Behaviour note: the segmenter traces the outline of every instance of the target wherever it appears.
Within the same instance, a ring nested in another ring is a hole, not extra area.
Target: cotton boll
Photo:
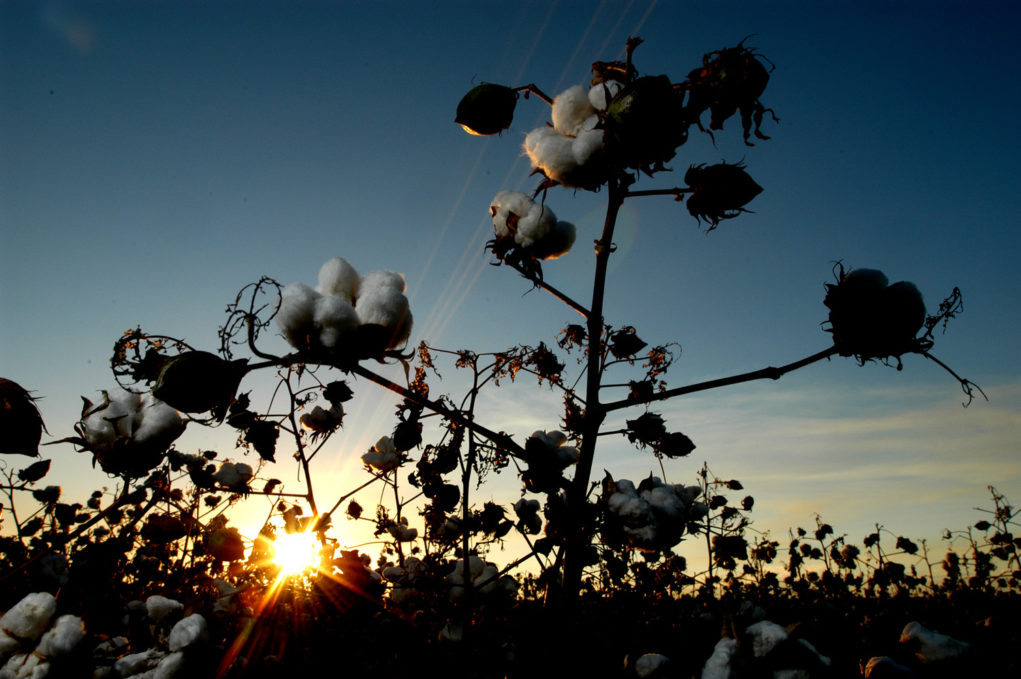
[[[182,611],[184,607],[181,602],[158,595],[154,595],[147,598],[145,604],[147,613],[150,620],[157,623],[161,622],[177,611]]]
[[[183,652],[178,651],[168,655],[161,660],[154,671],[153,679],[172,679],[179,676],[185,664],[185,657]]]
[[[572,150],[576,164],[580,166],[585,166],[602,147],[604,142],[604,131],[600,129],[593,129],[580,132],[572,144]]]
[[[579,84],[564,91],[555,97],[552,108],[552,121],[555,130],[563,135],[572,136],[576,135],[584,121],[596,112],[589,99],[587,90]]]
[[[526,248],[545,238],[556,225],[556,218],[551,209],[532,203],[526,213],[518,220],[514,237],[516,243]]]
[[[169,637],[168,644],[171,651],[179,651],[205,639],[208,637],[208,626],[203,616],[196,613],[182,619],[172,629]]]
[[[0,679],[44,679],[49,675],[50,663],[33,653],[31,654],[14,654],[0,670]]]
[[[133,442],[138,445],[151,445],[158,448],[167,446],[182,434],[186,426],[180,415],[176,410],[147,393],[141,400],[139,415],[139,424],[132,438]]]
[[[639,657],[634,664],[634,669],[635,675],[641,679],[647,679],[659,673],[661,669],[667,666],[669,662],[669,658],[665,655],[654,653],[648,653]]]
[[[555,259],[567,253],[573,245],[576,239],[576,229],[574,224],[559,220],[542,241],[536,244],[532,250],[532,254],[536,257],[544,260]]]
[[[367,465],[381,472],[386,472],[398,466],[401,461],[391,438],[385,436],[380,438],[374,446],[372,450],[362,455],[361,460]]]
[[[16,650],[20,647],[20,642],[7,634],[2,630],[0,630],[0,661],[9,654]]]
[[[596,109],[601,111],[606,110],[610,100],[622,89],[623,84],[618,81],[612,80],[607,80],[592,87],[587,94],[591,105]]]
[[[128,655],[118,658],[114,664],[114,669],[121,677],[129,677],[155,667],[162,658],[167,655],[155,647],[142,652]]]
[[[394,329],[400,328],[409,312],[409,304],[407,298],[402,294],[389,287],[377,287],[364,296],[359,298],[356,309],[361,324],[375,324]]]
[[[83,435],[90,447],[97,450],[109,450],[118,438],[129,437],[134,433],[136,417],[141,398],[136,394],[117,388],[104,392],[105,408],[103,403],[94,404],[82,422]]]
[[[393,271],[385,270],[376,270],[368,273],[361,279],[356,300],[356,306],[364,296],[373,294],[376,290],[385,289],[398,293],[402,293],[406,291],[406,283],[402,274]]]
[[[313,314],[313,324],[318,330],[318,341],[320,345],[328,349],[333,349],[343,344],[344,339],[356,328],[359,323],[357,314],[352,304],[342,297],[331,295],[324,295],[315,300]]]
[[[323,295],[336,296],[353,303],[360,281],[360,276],[351,264],[341,257],[334,257],[323,264],[318,275],[318,284],[316,291]]]
[[[85,628],[81,619],[73,615],[63,615],[57,619],[53,626],[43,635],[35,652],[49,658],[56,658],[70,653],[81,642],[85,635]]]
[[[517,191],[507,190],[501,190],[493,199],[490,204],[490,210],[493,220],[495,233],[499,237],[513,237],[517,230],[517,224],[523,216],[528,214],[534,203],[528,195]]]
[[[916,650],[916,656],[924,663],[937,662],[959,658],[969,651],[969,644],[940,633],[929,630],[916,621],[907,624],[903,630],[900,639],[900,643],[911,644]]]
[[[410,528],[407,517],[402,517],[400,524],[394,524],[388,527],[387,531],[393,538],[399,542],[409,542],[414,540],[418,537],[418,532],[416,528]]]
[[[771,621],[764,620],[751,625],[746,629],[746,633],[752,640],[752,649],[754,657],[759,658],[767,655],[782,642],[788,638],[788,633],[785,628]]]
[[[300,349],[307,348],[312,331],[315,302],[320,295],[306,284],[298,282],[287,285],[281,292],[279,308],[275,318],[278,326],[285,338],[291,346]]]
[[[0,618],[0,627],[7,635],[22,640],[36,640],[48,626],[51,619],[56,610],[56,601],[53,595],[46,592],[30,593],[23,598]]]
[[[725,638],[717,642],[712,654],[705,664],[701,675],[701,679],[730,679],[732,670],[731,664],[738,651],[737,645],[737,641],[733,639]]]

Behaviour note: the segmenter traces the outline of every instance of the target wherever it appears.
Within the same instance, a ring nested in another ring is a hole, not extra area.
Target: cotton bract
[[[402,274],[390,271],[375,271],[361,277],[350,263],[340,257],[334,257],[324,263],[319,272],[316,289],[300,282],[291,283],[282,289],[276,319],[277,324],[287,342],[297,349],[310,352],[327,360],[348,361],[377,356],[406,342],[410,334],[413,320],[405,293],[406,286]]]

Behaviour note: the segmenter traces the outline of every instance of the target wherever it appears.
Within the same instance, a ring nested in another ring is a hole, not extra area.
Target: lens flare
[[[292,533],[280,535],[274,542],[274,555],[273,560],[281,569],[281,576],[298,575],[319,565],[319,546],[316,533],[305,533]]]

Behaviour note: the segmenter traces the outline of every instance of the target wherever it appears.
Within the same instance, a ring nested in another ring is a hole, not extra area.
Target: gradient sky
[[[52,438],[70,435],[84,395],[112,386],[109,353],[121,331],[139,325],[214,350],[224,308],[242,286],[262,276],[312,283],[326,258],[342,255],[361,271],[385,268],[405,273],[416,323],[411,342],[487,351],[552,339],[576,315],[508,270],[490,267],[482,246],[493,230],[486,207],[498,190],[535,188],[520,146],[525,134],[548,119],[548,107],[536,100],[519,102],[515,123],[498,138],[471,138],[452,122],[457,101],[475,83],[536,84],[551,95],[588,79],[591,61],[620,58],[628,34],[645,39],[634,58],[640,73],[682,79],[709,52],[744,39],[777,65],[762,101],[781,118],[763,126],[772,139],[747,149],[733,118],[715,143],[695,132],[673,162],[674,174],[641,179],[638,189],[676,186],[688,164],[743,160],[764,191],[745,214],[708,235],[670,198],[633,199],[622,210],[605,314],[616,325],[634,325],[649,343],[680,342],[684,353],[667,378],[678,385],[796,360],[826,347],[824,292],[835,259],[917,283],[931,311],[955,285],[963,289],[965,311],[938,340],[933,353],[982,386],[991,399],[964,409],[958,383],[928,360],[909,355],[902,370],[843,359],[814,365],[774,383],[741,385],[655,407],[699,446],[690,458],[667,465],[668,480],[691,482],[704,459],[721,478],[739,478],[756,500],[755,527],[782,536],[791,525],[813,525],[815,512],[857,541],[878,521],[899,534],[930,538],[974,522],[989,483],[1021,503],[1021,354],[1018,130],[1021,11],[1016,2],[441,2],[101,2],[0,2],[0,373],[36,393]],[[315,464],[334,496],[350,486],[364,449],[392,427],[391,398],[359,382],[345,430]],[[545,267],[547,281],[586,301],[605,195],[551,191],[546,202],[580,231],[574,251]],[[556,394],[528,383],[483,395],[491,426],[523,436],[557,426],[561,410]],[[609,440],[595,466],[635,480],[658,468],[652,458]],[[49,482],[110,484],[67,445],[44,449],[56,461]],[[180,447],[231,449],[233,432],[191,429]],[[478,497],[509,503],[519,495],[508,474]],[[448,367],[433,392],[461,395],[459,377]],[[282,462],[267,472],[298,488],[294,470]],[[286,351],[278,337],[267,348]]]

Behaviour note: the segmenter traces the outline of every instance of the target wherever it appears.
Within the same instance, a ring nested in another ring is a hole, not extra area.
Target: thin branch
[[[409,390],[366,368],[359,363],[351,367],[351,372],[367,379],[413,402],[441,415],[445,418],[463,425],[467,428],[487,438],[496,444],[505,448],[511,454],[519,457],[524,454],[524,449],[519,445],[507,434],[495,432],[471,420],[460,413]]]
[[[529,84],[527,85],[515,88],[516,92],[525,92],[525,98],[528,98],[529,93],[534,94],[543,101],[552,106],[554,100],[542,91],[534,84]]]
[[[590,314],[588,309],[561,291],[534,274],[529,272],[518,262],[510,261],[509,259],[504,262],[517,271],[536,286],[548,292],[587,319]]]
[[[958,375],[947,365],[926,351],[920,353],[925,357],[935,362],[956,379],[957,379],[968,398],[966,402],[961,405],[967,408],[974,399],[974,391],[978,391],[986,401],[990,400],[981,388],[969,380]]]
[[[644,397],[623,399],[603,405],[606,412],[637,405],[668,399],[673,397],[735,384],[762,379],[770,379],[777,380],[785,374],[792,371],[831,357],[837,353],[838,349],[834,346],[802,359],[780,367],[769,367],[755,371],[666,390]]]
[[[683,194],[693,193],[694,189],[689,188],[673,187],[675,188],[632,191],[628,191],[624,195],[625,198],[662,195],[670,195],[674,196],[676,200],[680,200]]]

